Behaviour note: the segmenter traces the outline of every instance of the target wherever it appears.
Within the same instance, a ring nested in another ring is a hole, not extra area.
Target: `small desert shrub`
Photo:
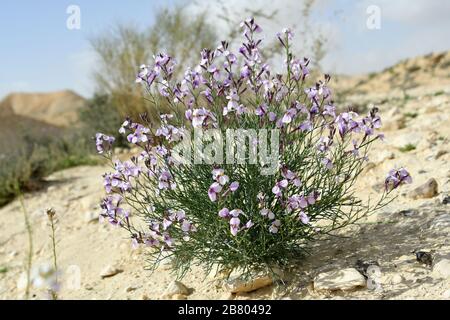
[[[413,144],[409,143],[404,146],[399,148],[399,151],[406,153],[407,152],[412,151],[416,149],[416,146]]]
[[[94,150],[91,146],[90,139],[79,133],[73,132],[65,132],[56,137],[50,136],[36,138],[30,137],[23,139],[18,139],[16,149],[3,153],[0,160],[0,206],[4,205],[18,195],[18,189],[24,192],[38,190],[45,184],[43,178],[55,171],[81,165],[92,165],[99,162],[91,156]]]
[[[108,196],[103,200],[101,217],[129,231],[133,245],[147,247],[151,258],[151,267],[156,268],[161,260],[169,258],[180,277],[194,264],[202,264],[205,269],[228,272],[237,269],[246,274],[284,266],[302,257],[311,241],[353,223],[390,202],[392,190],[412,179],[405,169],[392,170],[385,181],[385,189],[376,203],[365,203],[355,195],[354,185],[365,167],[370,146],[384,136],[377,132],[382,123],[375,108],[362,117],[351,110],[337,114],[328,85],[331,78],[327,75],[310,88],[304,84],[309,74],[308,59],[295,59],[290,50],[292,35],[287,29],[277,36],[285,52],[285,75],[273,74],[264,62],[258,37],[260,28],[251,18],[242,23],[245,41],[239,50],[242,66],[225,41],[215,50],[202,50],[200,64],[187,70],[181,83],[173,79],[175,60],[164,54],[157,55],[153,65],[141,67],[136,81],[144,85],[151,100],[161,95],[173,109],[172,114],[161,114],[161,125],[155,128],[142,116],[140,123],[127,119],[119,130],[133,144],[142,149],[140,154],[124,162],[113,158],[111,150],[115,138],[99,133],[96,137],[97,150],[111,161],[113,171],[104,175],[104,185]],[[270,155],[265,154],[270,140]],[[238,150],[237,157],[229,150]],[[259,160],[254,156],[259,151]]]
[[[403,115],[407,118],[415,119],[418,115],[417,113],[413,112],[408,112]]]

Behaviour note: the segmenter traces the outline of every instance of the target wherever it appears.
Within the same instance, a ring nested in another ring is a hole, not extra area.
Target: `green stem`
[[[18,187],[19,201],[24,215],[24,219],[27,233],[28,237],[28,241],[29,251],[28,251],[26,267],[27,280],[25,296],[27,301],[29,298],[30,289],[31,283],[31,270],[32,266],[33,248],[32,230],[31,225],[29,219],[28,213],[26,209],[22,194],[19,188]]]

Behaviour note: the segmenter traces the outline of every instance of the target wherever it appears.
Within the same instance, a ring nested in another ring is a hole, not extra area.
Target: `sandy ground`
[[[289,271],[284,283],[277,283],[250,293],[234,295],[210,276],[206,278],[200,269],[195,268],[181,281],[191,290],[188,299],[316,299],[320,298],[339,299],[450,299],[450,279],[436,275],[432,268],[417,262],[412,251],[416,249],[432,251],[437,259],[450,255],[450,209],[443,201],[450,188],[450,125],[450,92],[435,94],[445,88],[434,86],[412,91],[406,102],[386,93],[387,100],[379,106],[385,123],[387,140],[372,151],[369,168],[361,178],[358,188],[365,196],[377,194],[377,185],[382,182],[387,171],[396,165],[407,167],[414,179],[414,183],[403,188],[394,202],[376,214],[342,231],[339,236],[319,241],[312,246],[314,254]],[[50,186],[44,191],[25,195],[25,202],[33,227],[34,251],[34,265],[51,262],[51,248],[46,207],[54,207],[58,217],[58,242],[59,265],[62,271],[60,299],[160,299],[173,278],[168,265],[163,265],[152,274],[145,270],[145,253],[139,250],[132,250],[126,232],[98,222],[98,204],[103,195],[101,177],[105,167],[75,167],[49,176]],[[19,299],[24,297],[23,275],[27,252],[27,238],[20,204],[17,200],[0,209],[0,299]],[[314,277],[321,272],[353,267],[357,259],[377,260],[380,266],[379,290],[360,289],[347,292],[340,291],[327,293],[315,291],[312,285]],[[408,196],[409,191],[426,182],[431,177],[438,182],[439,194],[433,198],[414,200]],[[103,280],[100,275],[106,266],[116,267],[124,271]],[[33,288],[32,293],[34,299],[46,298],[45,292]],[[403,153],[398,149],[409,143],[415,145],[417,149]]]

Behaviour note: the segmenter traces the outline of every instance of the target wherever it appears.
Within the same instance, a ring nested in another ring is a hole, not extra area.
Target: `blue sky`
[[[132,22],[142,27],[150,25],[155,11],[164,6],[170,6],[182,0],[161,1],[139,0],[118,1],[104,0],[78,0],[66,1],[43,0],[37,1],[27,0],[1,1],[0,8],[0,98],[12,91],[48,91],[71,89],[89,97],[93,90],[91,75],[94,58],[87,39],[118,22]],[[327,56],[324,63],[327,72],[335,72],[353,74],[376,71],[395,63],[401,59],[436,51],[450,50],[450,0],[358,0],[317,0],[313,17],[315,25],[325,30],[330,39]],[[301,6],[298,0],[254,0],[250,2],[239,0],[226,0],[226,5],[238,12],[244,12],[245,6],[259,7],[263,9],[274,8],[279,10],[279,19],[266,30],[270,35],[285,26],[290,26],[298,23]],[[367,15],[366,8],[373,3],[381,8],[381,30],[368,30],[366,26]],[[66,29],[67,7],[74,4],[81,8],[81,30],[71,30]],[[193,13],[200,7],[210,9],[212,22],[214,22],[214,10],[219,10],[216,1],[206,0],[196,0],[196,4],[189,5]],[[301,39],[295,39],[301,43]]]

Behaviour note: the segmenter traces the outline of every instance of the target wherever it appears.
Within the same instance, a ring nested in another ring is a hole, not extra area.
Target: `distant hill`
[[[72,91],[63,91],[48,93],[13,93],[4,98],[0,103],[0,117],[7,116],[13,114],[30,118],[42,121],[46,123],[58,126],[66,127],[76,123],[78,119],[78,111],[86,106],[86,100],[82,97]]]
[[[397,94],[402,95],[407,91],[422,87],[426,87],[428,91],[437,92],[440,90],[447,91],[450,86],[450,51],[435,53],[403,60],[396,64],[379,72],[366,74],[359,76],[339,76],[334,86],[337,90],[342,91],[347,95],[364,95],[368,93],[381,94]]]

